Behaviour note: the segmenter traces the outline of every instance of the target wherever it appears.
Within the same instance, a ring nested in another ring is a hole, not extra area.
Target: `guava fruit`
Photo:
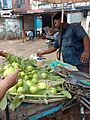
[[[16,93],[16,86],[14,86],[12,87],[7,91],[10,93]]]
[[[23,85],[23,80],[21,79],[19,79],[17,84],[15,85],[18,87],[22,87]]]
[[[25,84],[29,86],[29,87],[33,85],[35,83],[31,82],[33,81],[27,80]]]
[[[15,62],[13,62],[12,65],[14,68],[18,68],[19,66],[19,64]]]
[[[39,82],[38,84],[38,88],[41,89],[46,89],[47,87],[47,85],[43,82]]]
[[[30,78],[28,77],[30,76],[26,75],[24,76],[25,80],[28,80]]]
[[[46,73],[42,73],[41,76],[42,79],[46,79],[47,78],[47,74]]]
[[[21,71],[20,74],[22,76],[26,75],[25,74],[24,71]]]
[[[33,78],[38,78],[38,76],[39,75],[35,74],[34,73]]]
[[[5,70],[3,76],[5,77],[10,74],[14,72],[16,70],[11,66]]]
[[[31,86],[30,89],[30,91],[32,94],[38,91],[38,87],[36,86]]]
[[[37,71],[33,70],[32,69],[31,74],[35,75],[33,74],[36,74],[36,72]]]
[[[27,69],[28,71],[32,71],[33,70],[33,66],[28,66]]]
[[[38,83],[38,79],[37,78],[33,78],[32,81],[33,83],[37,84]]]
[[[4,67],[5,71],[7,69],[12,65],[10,64],[9,64],[5,66]]]
[[[23,87],[18,87],[17,89],[17,93],[23,93]]]

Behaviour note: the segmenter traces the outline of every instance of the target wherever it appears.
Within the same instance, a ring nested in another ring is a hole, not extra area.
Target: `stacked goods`
[[[54,72],[48,65],[45,67],[37,67],[36,65],[36,61],[32,59],[28,58],[21,58],[14,55],[8,55],[6,59],[6,62],[2,65],[1,66],[0,72],[0,76],[4,78],[5,77],[9,74],[13,72],[18,68],[20,70],[18,78],[18,82],[15,86],[11,88],[7,91],[6,95],[1,102],[0,105],[1,108],[5,108],[5,107],[7,104],[6,99],[8,98],[11,104],[10,106],[13,110],[14,109],[20,105],[22,101],[31,101],[33,102],[34,100],[38,101],[42,101],[43,99],[44,103],[48,103],[49,100],[54,101],[54,102],[60,100],[68,98],[72,98],[71,93],[70,95],[72,88],[73,90],[73,86],[68,83],[60,76],[55,73]]]

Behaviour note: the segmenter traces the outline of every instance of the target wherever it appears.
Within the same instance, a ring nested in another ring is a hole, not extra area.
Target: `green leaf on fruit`
[[[2,77],[4,72],[3,68],[0,68],[0,76]]]
[[[7,105],[7,99],[6,94],[0,102],[0,107],[3,111],[6,107]]]
[[[12,110],[16,110],[14,109],[16,108],[21,104],[23,99],[21,98],[18,97],[20,96],[15,96],[14,100],[11,102],[10,107]]]
[[[48,76],[48,80],[52,80],[59,81],[63,81],[61,77],[57,75],[52,75],[52,74]]]
[[[21,59],[21,58],[11,54],[8,54],[7,58],[6,56],[6,60],[10,63],[11,63],[15,62],[20,63]]]
[[[64,90],[60,92],[66,97],[70,99],[73,97],[71,95],[68,91]]]
[[[33,94],[40,95],[44,95],[46,91],[46,89],[42,89],[37,91]]]

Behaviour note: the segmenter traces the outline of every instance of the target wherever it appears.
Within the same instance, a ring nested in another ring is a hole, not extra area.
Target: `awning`
[[[72,3],[79,2],[90,2],[90,0],[35,0],[38,1],[51,3],[59,3],[72,2]]]
[[[27,13],[32,13],[30,14],[37,13],[43,13],[45,11],[43,10],[39,9],[41,10],[37,9],[39,10],[28,10]]]

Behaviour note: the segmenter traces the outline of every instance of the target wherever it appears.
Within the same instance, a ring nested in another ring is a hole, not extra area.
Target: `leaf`
[[[53,80],[61,80],[61,77],[59,76],[54,75],[50,75],[48,79]]]
[[[0,76],[2,77],[4,72],[3,68],[0,68]]]
[[[6,95],[5,95],[2,100],[1,102],[0,100],[0,107],[3,111],[6,107],[7,105],[7,99]]]
[[[24,62],[25,64],[34,66],[36,62],[34,61],[36,60],[31,60],[28,58],[23,60],[25,61]]]
[[[6,58],[6,60],[10,63],[16,62],[19,63],[21,62],[21,58],[12,54],[8,54]]]
[[[15,108],[17,108],[22,102],[22,98],[20,98],[17,96],[16,96],[10,105],[10,107],[14,112]]]
[[[46,90],[47,89],[41,89],[43,90],[39,90],[33,94],[40,95],[44,95],[44,94]]]
[[[48,100],[45,98],[44,97],[45,104],[48,104]]]
[[[64,90],[60,92],[66,97],[71,99],[72,97],[70,93],[68,91]]]
[[[50,85],[51,83],[51,86],[58,86],[63,84],[65,82],[63,81],[51,81]]]

